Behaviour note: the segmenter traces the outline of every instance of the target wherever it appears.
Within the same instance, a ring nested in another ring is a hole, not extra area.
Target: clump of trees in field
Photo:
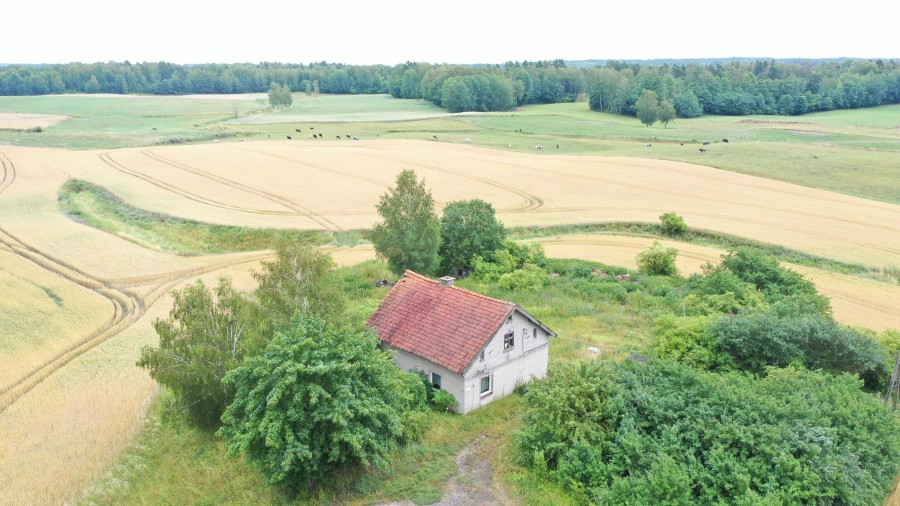
[[[658,121],[666,125],[676,117],[691,118],[706,114],[725,115],[775,114],[790,115],[900,103],[900,61],[839,59],[829,60],[680,61],[660,64],[614,61],[588,67],[567,65],[565,61],[509,62],[502,65],[458,65],[409,62],[397,65],[349,65],[321,62],[302,64],[263,63],[180,65],[165,62],[79,63],[44,65],[10,65],[0,69],[0,95],[40,95],[52,93],[137,93],[165,95],[194,94],[265,93],[272,83],[315,95],[319,93],[344,94],[388,93],[397,98],[425,99],[451,111],[500,111],[527,104],[571,102],[586,94],[593,110],[638,117],[649,126]],[[643,99],[645,92],[654,92],[658,105],[655,115],[650,114],[652,99]]]
[[[285,84],[280,84],[272,82],[268,90],[268,99],[270,106],[276,109],[288,108],[292,105],[293,101],[291,89]]]

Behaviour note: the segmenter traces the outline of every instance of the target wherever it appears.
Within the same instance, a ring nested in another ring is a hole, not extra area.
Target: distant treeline
[[[260,93],[268,92],[271,82],[287,86],[294,92],[342,94],[373,94],[388,93],[397,98],[423,98],[452,112],[471,111],[501,111],[528,104],[571,102],[589,96],[591,109],[626,115],[636,115],[635,104],[644,90],[654,90],[660,102],[670,101],[680,118],[705,115],[796,114],[837,109],[846,109],[900,103],[900,61],[846,59],[793,61],[770,60],[649,64],[640,62],[610,61],[591,67],[572,66],[561,60],[534,62],[509,62],[503,65],[463,65],[412,63],[394,65],[350,65],[321,62],[307,65],[271,63],[177,65],[164,62],[31,65],[0,66],[0,95],[12,96],[72,93],[154,94],[158,95]]]

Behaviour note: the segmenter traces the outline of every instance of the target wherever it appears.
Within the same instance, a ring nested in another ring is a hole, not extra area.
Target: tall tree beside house
[[[154,321],[154,327],[159,336],[159,347],[143,347],[138,365],[148,370],[152,378],[173,391],[176,405],[184,410],[192,422],[201,427],[212,428],[218,426],[221,414],[234,398],[234,388],[220,382],[227,372],[241,363],[244,358],[261,352],[270,334],[259,307],[235,289],[228,278],[221,278],[215,290],[208,289],[201,281],[174,292],[174,305],[167,319]]]
[[[319,315],[324,318],[334,317],[342,313],[345,305],[341,284],[337,279],[333,259],[310,244],[299,238],[284,240],[276,246],[275,260],[262,263],[263,270],[252,274],[259,284],[255,295],[275,326],[289,322],[295,312]]]
[[[438,250],[440,242],[440,221],[434,209],[434,201],[430,191],[426,188],[424,179],[417,181],[416,172],[408,169],[402,171],[397,177],[396,186],[381,196],[376,208],[384,221],[375,225],[370,236],[372,242],[378,255],[386,260],[391,271],[399,276],[407,270],[423,273],[433,273],[438,265]]]
[[[449,273],[457,269],[470,269],[473,264],[472,260],[477,254],[486,259],[491,259],[493,252],[501,247],[507,234],[503,225],[496,219],[494,207],[489,203],[479,199],[451,202],[444,209],[440,227],[440,243],[439,254],[441,258],[443,271]]]

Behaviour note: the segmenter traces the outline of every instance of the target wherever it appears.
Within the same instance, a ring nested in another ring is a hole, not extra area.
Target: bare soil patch
[[[37,127],[46,128],[68,119],[68,116],[24,113],[0,113],[0,129],[24,130]]]

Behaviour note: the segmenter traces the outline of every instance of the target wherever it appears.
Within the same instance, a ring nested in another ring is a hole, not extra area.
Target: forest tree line
[[[771,114],[794,115],[838,109],[849,109],[900,103],[900,61],[847,59],[796,62],[765,60],[704,63],[651,64],[611,60],[591,68],[568,67],[563,60],[531,62],[508,62],[502,65],[457,65],[408,62],[396,65],[349,65],[324,62],[305,64],[262,63],[177,65],[165,62],[77,63],[42,65],[10,65],[0,68],[0,96],[19,96],[70,93],[152,94],[160,95],[266,93],[273,82],[294,92],[341,94],[389,94],[396,98],[425,99],[451,112],[511,110],[521,105],[571,102],[587,96],[592,110],[632,116],[637,115],[637,101],[645,90],[653,91],[661,103],[673,106],[678,116]]]

